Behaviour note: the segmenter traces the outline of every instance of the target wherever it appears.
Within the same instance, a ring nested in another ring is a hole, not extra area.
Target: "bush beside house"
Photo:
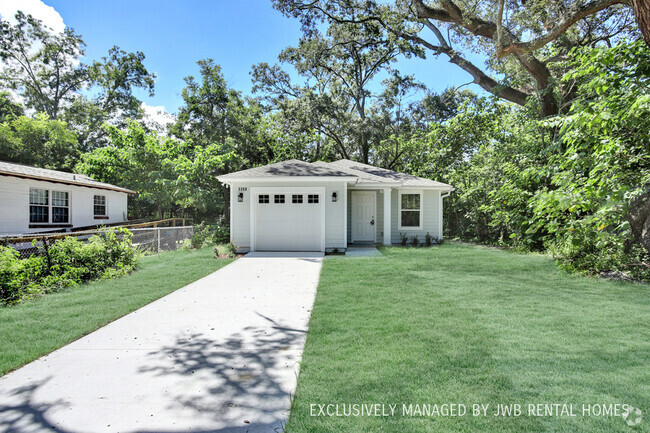
[[[49,245],[43,245],[39,247],[40,254],[26,258],[21,258],[18,252],[10,247],[0,247],[0,304],[14,304],[34,296],[51,292],[92,280],[112,278],[130,273],[136,266],[138,255],[132,245],[132,233],[125,229],[119,229],[114,231],[105,231],[93,236],[85,244],[74,237],[69,237]]]

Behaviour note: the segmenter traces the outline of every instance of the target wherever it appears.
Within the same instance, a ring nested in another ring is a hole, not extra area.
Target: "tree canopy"
[[[553,254],[564,269],[588,273],[613,272],[650,279],[650,240],[645,229],[650,223],[650,139],[646,122],[650,115],[650,51],[641,36],[647,36],[648,10],[643,1],[579,0],[549,2],[538,0],[398,0],[387,2],[368,0],[273,0],[274,8],[302,24],[302,37],[278,53],[277,64],[259,63],[252,66],[253,96],[230,87],[219,64],[209,57],[197,61],[198,73],[179,84],[182,102],[167,128],[154,128],[145,120],[135,90],[153,93],[155,76],[147,69],[144,53],[123,51],[115,45],[104,57],[83,64],[84,40],[70,28],[57,35],[27,14],[18,13],[15,25],[0,21],[0,159],[50,168],[73,170],[138,191],[130,203],[131,217],[144,218],[179,216],[226,224],[230,192],[215,179],[220,174],[292,158],[314,161],[347,158],[444,182],[456,187],[443,208],[445,236]],[[442,57],[464,70],[484,93],[451,87],[438,94],[399,69],[397,59],[407,60],[412,57],[427,58],[432,69]],[[469,61],[471,52],[485,58],[484,65]]]

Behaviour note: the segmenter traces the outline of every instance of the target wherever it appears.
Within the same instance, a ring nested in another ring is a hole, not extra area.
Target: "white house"
[[[428,233],[438,240],[442,239],[443,200],[453,190],[452,186],[439,182],[343,159],[332,163],[321,162],[309,163],[298,160],[290,160],[219,176],[217,180],[230,186],[231,203],[230,214],[231,240],[243,251],[329,251],[334,249],[345,250],[349,244],[399,244],[402,234],[411,238],[416,235],[421,244]]]
[[[21,234],[68,229],[127,221],[127,198],[133,191],[109,184],[98,182],[87,176],[0,161],[0,235]]]

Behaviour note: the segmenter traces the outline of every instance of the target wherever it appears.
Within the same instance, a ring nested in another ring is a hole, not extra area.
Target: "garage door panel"
[[[292,203],[292,193],[271,191],[262,193],[270,197],[269,203],[259,203],[258,194],[254,197],[255,215],[255,228],[254,233],[256,250],[279,251],[321,251],[321,236],[323,223],[322,208],[322,194],[319,194],[319,204],[307,203],[307,193],[294,192],[293,194],[303,195],[303,203]],[[275,195],[285,195],[285,203],[275,203]]]

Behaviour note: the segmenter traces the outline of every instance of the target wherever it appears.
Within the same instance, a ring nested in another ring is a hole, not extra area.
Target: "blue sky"
[[[0,15],[8,14],[12,8],[27,8],[36,16],[55,27],[60,21],[82,35],[87,45],[86,54],[87,60],[102,57],[115,44],[127,51],[142,51],[146,56],[145,64],[149,70],[157,73],[156,95],[151,98],[144,94],[138,94],[144,102],[151,106],[163,106],[173,114],[181,103],[180,92],[184,86],[183,77],[199,73],[195,61],[205,58],[212,58],[220,65],[231,87],[249,95],[252,86],[249,73],[252,65],[260,62],[275,63],[279,52],[285,47],[296,44],[301,34],[298,21],[285,17],[271,7],[271,0],[188,0],[184,1],[160,0],[82,0],[0,0]],[[438,59],[401,59],[395,66],[403,75],[412,74],[434,91],[441,91],[450,86],[457,86],[471,81],[471,77],[442,56]],[[471,84],[470,89],[480,91],[477,86]]]

